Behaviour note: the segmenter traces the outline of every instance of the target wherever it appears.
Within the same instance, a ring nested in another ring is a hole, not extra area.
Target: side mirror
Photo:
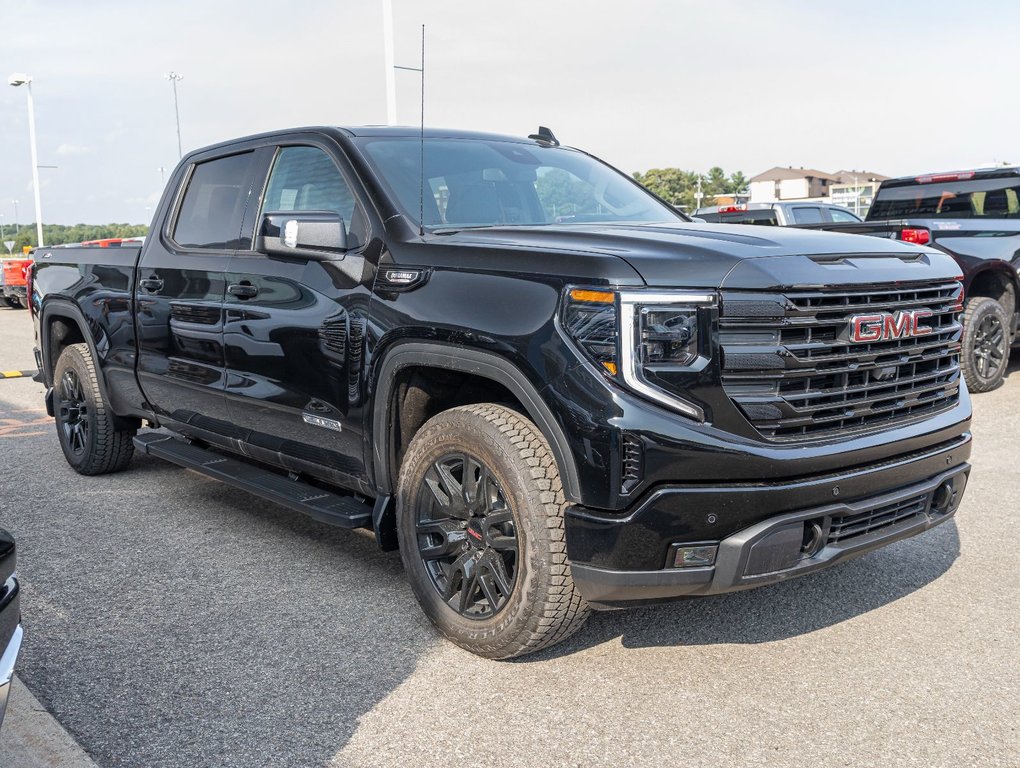
[[[316,259],[329,259],[345,253],[348,248],[346,230],[343,220],[337,213],[328,211],[292,211],[288,212],[267,212],[262,216],[256,240],[256,251],[269,255],[294,256]]]

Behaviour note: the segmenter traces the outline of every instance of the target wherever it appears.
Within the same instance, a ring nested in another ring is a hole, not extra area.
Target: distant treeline
[[[701,179],[701,206],[715,205],[714,195],[722,194],[744,192],[748,189],[749,181],[742,172],[737,171],[728,176],[721,167],[712,167],[706,175],[675,168],[659,168],[632,174],[635,180],[668,202],[682,207],[691,212],[697,207],[698,180]]]
[[[144,225],[134,225],[122,223],[98,225],[77,224],[71,225],[43,224],[43,237],[46,245],[56,245],[108,238],[122,238],[142,236],[148,234],[148,227]],[[21,253],[23,246],[35,247],[37,243],[36,228],[34,223],[20,225],[19,231],[15,232],[13,225],[3,225],[3,241],[13,240],[15,244],[11,250],[15,253]],[[2,250],[5,255],[8,250],[3,245]]]

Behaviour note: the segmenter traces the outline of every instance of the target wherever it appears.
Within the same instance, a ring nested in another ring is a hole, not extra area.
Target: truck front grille
[[[888,427],[948,409],[959,400],[962,286],[955,282],[936,282],[775,294],[724,293],[719,323],[723,386],[728,395],[754,427],[767,439],[788,440],[823,438]],[[933,331],[926,335],[862,343],[851,342],[848,333],[853,316],[900,312],[925,309],[933,314],[922,322]]]

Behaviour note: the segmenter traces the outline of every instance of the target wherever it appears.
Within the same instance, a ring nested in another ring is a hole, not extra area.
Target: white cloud
[[[91,146],[78,145],[65,143],[58,146],[56,154],[63,157],[68,157],[89,155],[95,153],[95,148]]]

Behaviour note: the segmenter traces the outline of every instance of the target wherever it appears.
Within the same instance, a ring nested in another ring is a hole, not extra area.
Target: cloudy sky
[[[840,4],[807,0],[697,2],[657,0],[394,0],[397,64],[417,64],[421,23],[427,24],[426,123],[527,135],[541,123],[552,127],[562,142],[587,149],[629,172],[665,165],[705,171],[713,164],[752,175],[774,165],[864,169],[896,175],[1020,159],[1020,91],[1016,83],[1016,42],[1020,37],[1020,2],[995,0],[964,3],[935,0],[862,0]],[[27,71],[33,78],[41,166],[41,183],[44,222],[146,222],[161,190],[159,167],[172,168],[178,155],[170,84],[162,76],[171,69],[184,74],[179,93],[184,150],[262,130],[308,124],[360,124],[385,122],[381,3],[376,0],[0,0],[0,75]],[[33,220],[25,88],[0,87],[0,213],[10,226],[17,198],[21,223]],[[401,123],[418,122],[418,75],[398,71],[398,118]]]

